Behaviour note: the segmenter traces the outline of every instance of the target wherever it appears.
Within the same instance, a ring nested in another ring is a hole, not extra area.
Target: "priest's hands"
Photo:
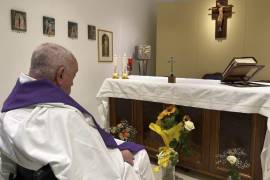
[[[128,163],[132,166],[133,166],[134,162],[133,163],[134,158],[133,154],[128,150],[123,150],[121,151],[124,161]]]

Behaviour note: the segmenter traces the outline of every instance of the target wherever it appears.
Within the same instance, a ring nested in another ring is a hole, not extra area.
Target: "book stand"
[[[262,65],[257,65],[257,60],[253,57],[236,57],[231,60],[231,61],[225,70],[222,75],[223,77],[221,81],[224,84],[240,87],[253,87],[268,86],[268,85],[251,82],[250,81],[251,78],[256,74],[263,68],[266,66]]]

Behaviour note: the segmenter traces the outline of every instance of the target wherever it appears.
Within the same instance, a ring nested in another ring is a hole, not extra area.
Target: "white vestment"
[[[136,154],[133,167],[124,161],[121,152],[117,149],[110,149],[106,147],[90,116],[83,114],[74,107],[60,103],[47,103],[34,106],[9,111],[0,115],[0,147],[2,155],[2,174],[6,177],[8,173],[7,167],[10,167],[10,163],[14,162],[28,169],[36,170],[49,163],[57,179],[62,180],[152,180],[153,176],[150,163],[149,158],[145,150],[140,151]],[[9,162],[3,159],[12,160]]]

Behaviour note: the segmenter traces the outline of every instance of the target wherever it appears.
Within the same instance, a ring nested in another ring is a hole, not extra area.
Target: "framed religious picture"
[[[98,30],[98,61],[101,62],[112,62],[113,60],[113,32],[105,30],[99,29]]]
[[[55,36],[55,19],[50,17],[44,16],[43,17],[43,34],[49,36]]]
[[[96,40],[96,26],[90,25],[88,25],[88,39],[95,40]]]
[[[135,55],[137,60],[150,60],[151,58],[151,46],[149,45],[137,45],[139,46],[135,46]]]
[[[11,29],[17,31],[22,32],[26,32],[27,30],[27,25],[26,12],[19,11],[15,10],[11,10]]]
[[[73,39],[77,39],[78,37],[78,24],[77,23],[68,21],[68,37]]]

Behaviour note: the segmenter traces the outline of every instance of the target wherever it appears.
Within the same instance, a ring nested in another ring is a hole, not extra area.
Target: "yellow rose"
[[[173,148],[167,147],[162,147],[160,148],[159,149],[159,154],[157,155],[158,159],[158,165],[162,167],[167,167],[169,163],[170,159],[172,153],[176,153],[176,152]]]
[[[159,114],[157,119],[160,120],[164,118],[164,116],[166,116],[167,115],[166,110],[164,110]]]
[[[175,113],[176,109],[176,106],[175,105],[171,105],[166,108],[167,112],[167,115],[169,115],[173,113]]]
[[[230,156],[226,156],[228,157],[226,158],[228,162],[232,165],[233,165],[237,162],[237,158],[235,156],[229,155]]]
[[[192,121],[189,120],[184,122],[184,126],[187,131],[191,131],[191,130],[195,129],[194,125]]]

